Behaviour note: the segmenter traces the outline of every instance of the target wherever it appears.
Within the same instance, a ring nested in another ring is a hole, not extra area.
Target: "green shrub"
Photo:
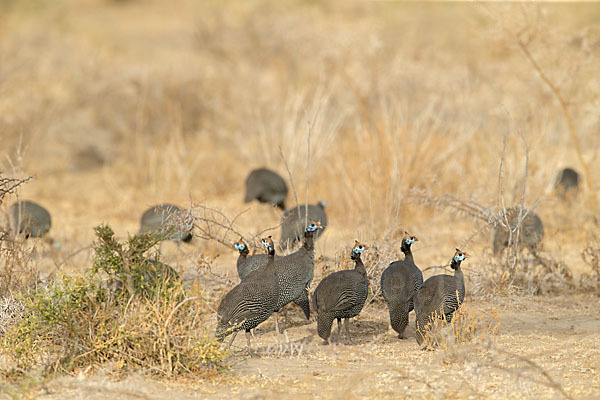
[[[93,265],[84,276],[59,276],[54,282],[23,297],[24,313],[2,338],[3,351],[13,362],[13,370],[3,372],[7,374],[30,370],[41,365],[45,374],[69,373],[86,366],[99,364],[113,368],[118,373],[136,370],[167,376],[188,373],[213,373],[223,368],[223,353],[218,342],[207,334],[203,326],[203,304],[199,296],[190,296],[170,274],[159,273],[157,263],[148,262],[143,256],[159,239],[147,234],[131,236],[126,244],[118,242],[109,226],[96,227],[95,255]],[[120,279],[124,285],[107,285],[100,273],[106,273],[112,279]]]

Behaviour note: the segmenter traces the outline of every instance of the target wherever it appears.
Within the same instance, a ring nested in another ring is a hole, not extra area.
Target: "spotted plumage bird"
[[[451,322],[453,314],[459,307],[463,303],[465,295],[465,287],[464,276],[461,268],[461,264],[469,255],[457,248],[450,265],[454,271],[454,275],[436,275],[431,277],[426,280],[418,291],[415,297],[416,327],[416,338],[418,343],[422,344],[427,333],[431,328],[431,322],[436,318],[445,318],[448,323]]]
[[[323,279],[316,288],[312,298],[313,306],[317,314],[317,333],[324,340],[324,344],[328,344],[332,326],[333,320],[337,320],[338,326],[337,340],[339,344],[341,328],[341,320],[343,319],[347,338],[350,342],[349,319],[358,315],[362,310],[368,295],[368,283],[367,272],[361,258],[361,254],[368,248],[356,241],[351,253],[351,259],[355,261],[355,269],[334,272]]]

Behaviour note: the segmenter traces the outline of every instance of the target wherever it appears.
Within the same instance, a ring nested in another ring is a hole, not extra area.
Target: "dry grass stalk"
[[[590,268],[591,272],[582,274],[580,282],[581,287],[585,289],[594,291],[600,296],[600,239],[598,236],[594,235],[586,245],[581,254],[581,256],[584,261]]]
[[[166,376],[186,374],[214,374],[223,367],[224,353],[219,349],[220,344],[205,331],[203,314],[208,311],[199,294],[188,293],[177,280],[176,273],[159,263],[159,254],[153,254],[155,262],[149,262],[147,252],[163,238],[147,233],[131,236],[126,244],[116,240],[109,226],[100,226],[95,229],[99,239],[95,244],[94,266],[83,276],[71,277],[61,274],[42,288],[21,293],[22,317],[7,327],[8,333],[2,337],[3,353],[11,362],[2,372],[7,375],[19,374],[40,367],[49,375],[69,373],[81,368],[111,365],[111,371],[118,374],[135,370]],[[103,274],[109,275],[107,282],[100,279]]]
[[[569,109],[567,102],[564,98],[559,88],[548,76],[536,60],[529,50],[528,43],[535,38],[530,36],[526,42],[522,36],[517,36],[517,42],[522,52],[526,58],[540,77],[549,88],[559,103],[568,125],[568,130],[579,161],[584,172],[586,184],[588,188],[589,195],[592,201],[592,205],[597,208],[598,207],[596,193],[592,184],[592,178],[588,164],[585,160]]]

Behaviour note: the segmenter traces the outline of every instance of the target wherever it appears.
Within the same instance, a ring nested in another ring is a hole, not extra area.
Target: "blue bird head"
[[[268,238],[263,238],[262,241],[262,245],[267,251],[268,252],[275,248],[271,236],[266,237]]]
[[[319,222],[310,221],[309,225],[306,228],[306,232],[314,232],[323,227],[322,226]]]
[[[466,253],[456,248],[456,251],[454,256],[453,257],[453,261],[457,263],[459,263],[465,260],[465,259],[470,256]]]
[[[360,244],[357,240],[355,240],[355,244],[352,250],[352,254],[356,256],[362,254],[368,247],[365,245]]]
[[[245,244],[241,238],[240,239],[238,242],[234,243],[234,247],[239,251],[243,251],[247,249],[247,245]]]

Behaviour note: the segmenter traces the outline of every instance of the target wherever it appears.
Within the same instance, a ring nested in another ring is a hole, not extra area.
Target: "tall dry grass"
[[[585,204],[595,194],[597,175],[598,80],[597,76],[599,32],[594,27],[596,14],[586,5],[473,5],[327,2],[323,3],[252,1],[245,4],[181,1],[171,8],[157,1],[116,3],[99,1],[66,1],[34,7],[23,1],[4,9],[0,38],[0,79],[3,144],[2,167],[16,176],[35,175],[36,179],[22,195],[45,200],[55,216],[55,233],[72,253],[92,242],[92,226],[110,221],[120,235],[137,230],[137,219],[145,207],[165,200],[184,204],[190,200],[222,209],[232,215],[247,209],[241,202],[244,178],[251,167],[266,165],[285,175],[287,161],[300,200],[303,204],[309,177],[309,201],[327,200],[332,222],[319,250],[331,254],[357,237],[387,241],[406,229],[420,236],[422,260],[435,260],[480,229],[472,220],[410,201],[407,195],[416,189],[433,196],[445,194],[491,207],[498,204],[498,170],[505,136],[504,191],[507,205],[520,201],[525,151],[518,129],[530,147],[525,204],[539,212],[547,227],[546,248],[584,270],[578,251],[562,248],[565,242],[584,242],[596,225],[595,208]],[[553,199],[550,187],[558,167],[569,165],[584,171],[559,102],[523,53],[523,44],[565,100],[590,177],[580,199],[568,208]],[[253,234],[277,223],[278,214],[255,207],[239,219],[240,228]],[[471,251],[484,264],[490,236],[485,231],[470,240]],[[70,261],[70,268],[89,261],[89,252]],[[311,131],[310,162],[307,167],[307,132]],[[579,229],[570,228],[574,219]]]

